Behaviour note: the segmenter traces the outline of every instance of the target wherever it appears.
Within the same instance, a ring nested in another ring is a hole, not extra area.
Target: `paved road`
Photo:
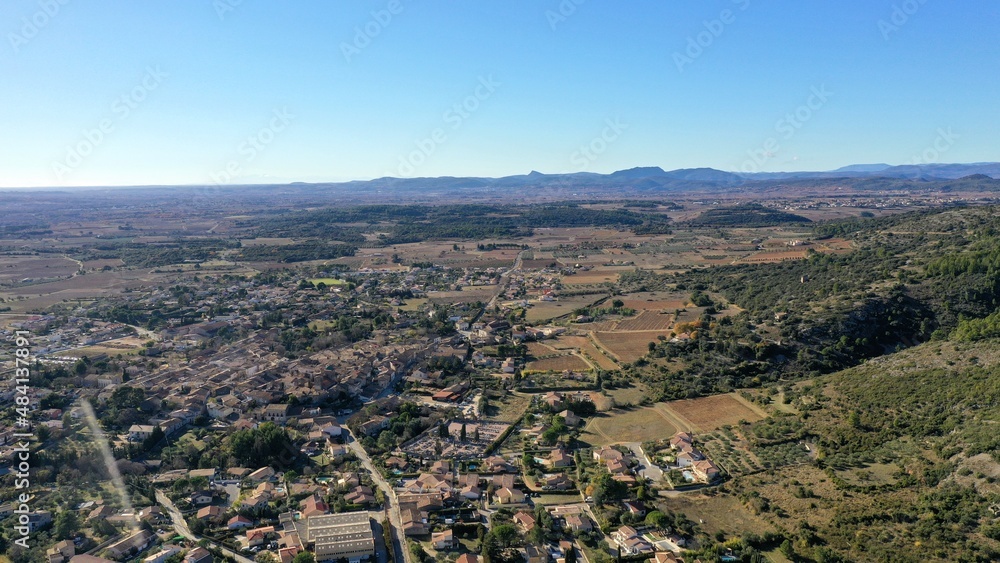
[[[174,530],[180,535],[194,542],[204,539],[197,536],[191,531],[179,510],[167,496],[157,489],[155,493],[157,502],[166,509],[172,520]],[[254,563],[253,561],[221,545],[215,543],[208,540],[210,546],[233,558],[239,563]]]
[[[394,489],[382,476],[372,462],[366,451],[350,432],[348,428],[344,427],[347,432],[344,436],[348,446],[360,460],[363,466],[371,475],[374,481],[384,494],[395,554],[395,562],[400,563],[411,563],[411,555],[406,547],[405,538],[403,533],[402,520],[398,502]]]
[[[500,282],[498,285],[498,291],[488,303],[485,308],[485,310],[490,311],[495,306],[498,299],[502,296],[506,289],[508,280],[511,274],[521,268],[523,255],[527,251],[523,250],[518,253],[513,266],[513,267],[502,274]]]

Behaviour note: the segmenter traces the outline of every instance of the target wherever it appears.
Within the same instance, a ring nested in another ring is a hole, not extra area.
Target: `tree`
[[[293,558],[292,563],[316,563],[316,559],[312,553],[307,551],[300,552]]]
[[[648,513],[645,519],[645,523],[650,526],[661,529],[665,529],[669,527],[671,522],[671,518],[662,512],[657,510],[655,510]]]
[[[623,301],[619,299],[614,299],[616,300],[613,300],[612,304],[615,309],[619,309],[623,308],[625,304],[624,303]]]
[[[571,547],[565,552],[564,563],[576,563],[577,561],[576,553],[575,548]]]
[[[595,478],[593,482],[594,490],[592,495],[596,503],[601,504],[607,501],[622,500],[628,493],[627,485],[614,479],[609,473],[604,473]]]
[[[461,442],[465,442],[467,438],[467,432],[466,425],[464,422],[461,427],[460,434],[460,440]]]
[[[415,542],[411,542],[409,546],[409,550],[411,554],[417,561],[422,562],[426,559],[428,555],[421,545]]]
[[[794,561],[796,557],[795,550],[790,540],[786,539],[780,544],[779,549],[784,556],[789,559]]]
[[[521,537],[516,527],[509,523],[495,525],[486,535],[482,544],[482,553],[486,563],[520,563],[521,557],[517,550],[521,545]]]
[[[75,511],[69,510],[64,510],[57,515],[54,526],[54,534],[57,539],[63,540],[72,538],[78,532],[80,525],[79,519]]]
[[[439,425],[438,434],[439,438],[444,439],[449,439],[449,433],[447,425],[443,422]]]

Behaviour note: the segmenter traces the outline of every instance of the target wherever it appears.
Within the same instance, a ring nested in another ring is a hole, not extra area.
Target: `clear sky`
[[[147,1],[3,0],[0,10],[0,125],[0,186],[142,185],[347,180],[386,176],[503,175],[539,172],[611,171],[642,165],[668,169],[706,166],[735,171],[826,170],[853,163],[972,162],[1000,160],[1000,4],[978,0],[715,0],[610,2],[594,0],[484,1],[432,0],[153,0]]]

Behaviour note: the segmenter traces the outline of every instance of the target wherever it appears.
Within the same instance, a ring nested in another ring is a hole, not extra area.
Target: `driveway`
[[[635,455],[644,468],[639,471],[640,475],[655,484],[659,484],[663,478],[663,471],[657,466],[653,464],[643,450],[639,442],[622,443],[622,445],[629,448]]]

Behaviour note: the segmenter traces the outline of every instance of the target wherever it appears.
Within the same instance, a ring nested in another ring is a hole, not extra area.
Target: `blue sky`
[[[709,0],[694,2],[569,0],[494,2],[395,0],[345,1],[183,0],[85,2],[81,0],[5,0],[0,8],[0,76],[0,124],[0,186],[142,185],[347,180],[385,176],[500,175],[540,172],[612,171],[642,165],[668,169],[707,166],[730,171],[827,170],[854,163],[970,162],[999,160],[1000,5],[976,0],[865,0],[817,1]]]

